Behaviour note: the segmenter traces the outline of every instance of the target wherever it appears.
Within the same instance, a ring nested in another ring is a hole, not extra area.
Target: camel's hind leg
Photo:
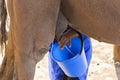
[[[0,70],[0,80],[12,80],[13,78],[14,64],[14,56],[12,52],[11,55],[7,54],[5,56],[2,64]],[[9,51],[9,53],[10,53],[10,52]]]
[[[13,76],[14,66],[14,48],[13,43],[12,30],[10,29],[8,38],[8,42],[7,49],[6,49],[4,58],[2,64],[0,68],[0,80],[12,80]]]
[[[48,47],[50,43],[53,39],[55,34],[55,29],[58,13],[60,4],[60,0],[12,0],[13,2],[13,12],[11,12],[10,17],[13,21],[12,20],[13,24],[11,27],[13,26],[13,32],[14,48],[15,66],[18,77],[18,80],[33,80],[35,71],[36,63],[37,62],[42,59],[45,54],[46,48],[48,48]]]
[[[41,59],[42,59],[43,55],[45,54],[46,46],[49,46],[49,43],[53,40],[55,31],[56,22],[58,14],[60,2],[60,0],[34,0],[7,0],[8,4],[8,10],[10,17],[10,32],[8,40],[8,45],[5,59],[5,66],[1,67],[2,71],[1,69],[2,76],[1,80],[12,80],[14,70],[14,66],[15,67],[18,78],[18,80],[33,80],[35,71],[36,62]],[[37,3],[35,2],[37,1]]]
[[[7,48],[5,52],[5,56],[2,63],[0,67],[0,80],[12,80],[13,76],[14,66],[14,55],[13,42],[11,34],[12,35],[11,31],[12,32],[10,29],[9,35],[8,44]],[[5,33],[6,35],[5,30],[5,25],[6,19],[7,13],[6,15],[5,1],[8,1],[6,0],[1,0],[2,3],[0,7],[2,8],[1,11],[1,23],[2,37],[3,42],[5,42],[6,38]]]

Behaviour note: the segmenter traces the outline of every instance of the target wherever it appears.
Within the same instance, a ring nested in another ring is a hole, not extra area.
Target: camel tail
[[[1,36],[1,41],[0,39],[1,43],[1,50],[5,49],[6,47],[7,36],[6,25],[7,12],[5,2],[5,0],[1,0],[0,5],[1,10],[0,11],[1,26],[1,29],[0,27],[1,33],[0,32]]]

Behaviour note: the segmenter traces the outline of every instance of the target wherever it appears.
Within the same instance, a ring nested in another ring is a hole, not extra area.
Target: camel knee
[[[46,48],[43,48],[39,49],[33,52],[33,55],[30,57],[34,58],[37,62],[41,60],[42,58],[43,60],[43,58],[47,52],[49,50]]]
[[[21,59],[26,58],[28,58],[32,60],[36,61],[36,63],[42,59],[43,59],[44,55],[47,53],[49,48],[48,47],[38,48],[33,47],[29,49],[24,49],[20,48],[16,50],[15,51],[15,57],[21,57]]]

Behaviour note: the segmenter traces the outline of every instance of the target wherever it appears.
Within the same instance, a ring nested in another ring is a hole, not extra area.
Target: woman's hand
[[[71,39],[72,38],[78,36],[78,33],[72,29],[70,29],[62,35],[59,41],[60,45],[60,49],[61,47],[63,49],[66,44],[69,43],[70,47],[72,45],[70,41]]]

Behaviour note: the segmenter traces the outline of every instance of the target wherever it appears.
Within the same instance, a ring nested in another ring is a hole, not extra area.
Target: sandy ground
[[[118,62],[114,63],[113,58],[113,45],[101,42],[99,42],[95,40],[92,39],[93,51],[93,56],[89,71],[88,79],[86,80],[120,80],[120,63]],[[43,60],[38,63],[36,67],[35,79],[33,80],[51,80],[49,79],[48,66],[48,55],[46,54]],[[1,59],[0,61],[2,61]]]
[[[113,58],[113,45],[101,42],[99,42],[95,40],[92,39],[93,51],[93,55],[92,60],[89,71],[88,80],[120,80],[120,63],[114,63]],[[35,80],[51,80],[49,79],[48,66],[48,62],[47,55],[48,57],[47,53],[43,60],[39,62],[36,68],[36,75]]]

